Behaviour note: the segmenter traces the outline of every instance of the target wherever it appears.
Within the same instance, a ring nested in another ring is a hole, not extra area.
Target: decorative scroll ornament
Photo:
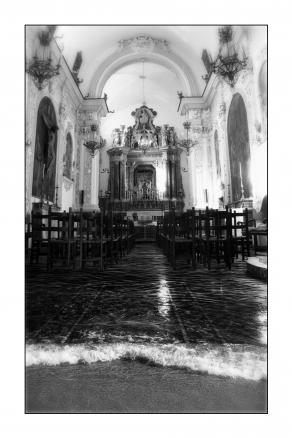
[[[133,52],[138,53],[152,52],[155,48],[161,49],[164,50],[169,50],[168,46],[168,42],[165,40],[159,39],[155,39],[150,36],[146,35],[137,35],[139,36],[133,38],[122,40],[120,40],[118,44],[120,49],[130,48]]]
[[[225,116],[226,112],[226,103],[224,102],[222,103],[221,103],[219,107],[219,111],[218,115],[220,118]]]

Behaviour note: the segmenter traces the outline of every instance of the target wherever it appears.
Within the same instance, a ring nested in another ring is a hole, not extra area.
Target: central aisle
[[[26,284],[27,338],[26,356],[27,366],[27,410],[31,412],[266,412],[266,391],[265,304],[266,284],[247,277],[243,263],[235,264],[231,271],[224,269],[209,272],[205,269],[194,271],[186,265],[174,272],[157,246],[149,244],[140,244],[121,263],[108,268],[102,273],[97,273],[92,269],[85,272],[30,273]]]
[[[86,272],[56,272],[52,274],[42,273],[27,279],[27,339],[32,342],[47,340],[58,342],[83,342],[87,339],[110,342],[119,339],[134,341],[184,342],[188,343],[207,342],[257,345],[262,343],[262,327],[259,316],[265,313],[266,295],[266,283],[247,277],[245,264],[241,262],[235,263],[231,271],[224,268],[209,271],[204,268],[193,270],[188,265],[182,265],[177,271],[173,271],[158,246],[150,244],[139,244],[121,263],[108,267],[102,274],[91,269]]]

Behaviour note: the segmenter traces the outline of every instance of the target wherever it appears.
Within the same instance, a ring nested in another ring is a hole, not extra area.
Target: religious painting
[[[247,116],[245,105],[242,96],[237,92],[233,97],[229,110],[227,127],[228,133],[228,140],[230,160],[231,183],[232,189],[232,201],[235,202],[241,199],[243,194],[243,198],[249,198],[251,195],[251,186],[249,173],[250,161],[250,153],[249,138]]]
[[[36,138],[34,160],[32,195],[43,200],[54,202],[55,186],[56,161],[57,141],[57,127],[55,110],[49,98],[46,97],[40,102],[37,119]]]

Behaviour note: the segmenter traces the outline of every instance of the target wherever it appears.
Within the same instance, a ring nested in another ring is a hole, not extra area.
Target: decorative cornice
[[[178,110],[182,116],[187,115],[189,111],[194,110],[207,109],[211,104],[213,100],[216,93],[217,88],[220,82],[219,78],[214,74],[212,74],[204,91],[201,96],[183,96],[180,101],[180,104]]]
[[[97,113],[97,116],[102,117],[106,116],[108,113],[106,102],[104,98],[88,98],[84,99],[79,109],[81,111],[92,113]]]

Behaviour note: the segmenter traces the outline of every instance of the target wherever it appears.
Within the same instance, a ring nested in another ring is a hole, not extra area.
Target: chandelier
[[[102,137],[98,135],[98,128],[96,124],[93,124],[88,127],[84,127],[82,131],[83,134],[85,138],[84,145],[88,150],[92,158],[94,157],[97,150],[104,146],[105,142],[105,141]]]
[[[49,80],[55,76],[59,75],[60,65],[59,61],[57,65],[53,65],[51,55],[49,51],[49,47],[53,38],[54,33],[56,29],[56,26],[47,26],[47,31],[40,31],[38,34],[39,43],[42,50],[42,55],[40,58],[36,53],[33,57],[32,60],[28,63],[26,68],[26,72],[30,74],[37,88],[40,90],[44,89],[48,83]]]
[[[240,60],[236,51],[235,46],[233,40],[233,31],[232,26],[225,26],[218,29],[220,45],[219,53],[216,60],[213,64],[213,72],[218,75],[222,76],[225,81],[233,88],[237,79],[239,72],[245,68],[247,64],[247,57],[243,51],[243,58],[244,59]]]

